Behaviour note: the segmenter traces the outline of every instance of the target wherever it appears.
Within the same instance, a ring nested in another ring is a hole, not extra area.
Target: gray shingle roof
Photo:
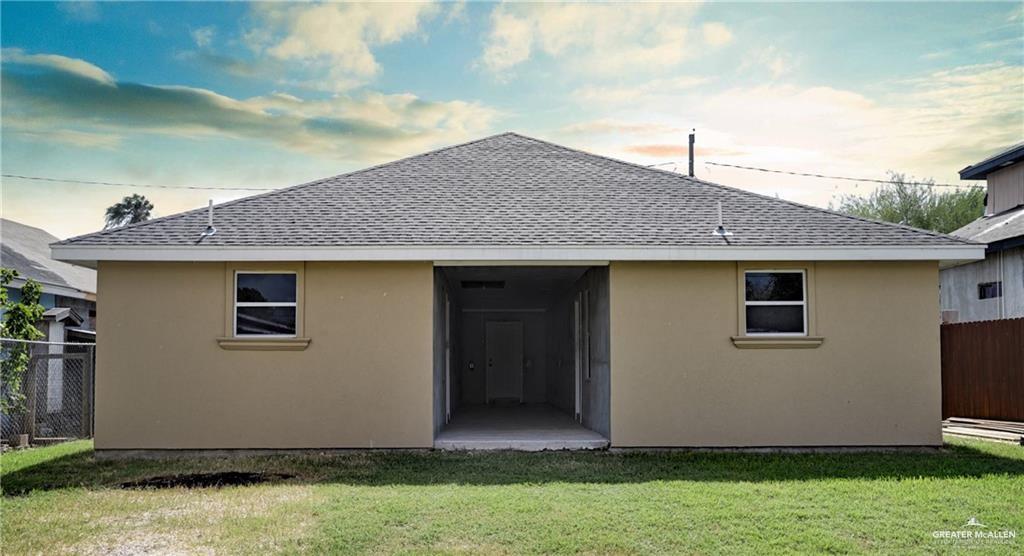
[[[202,241],[203,246],[248,247],[457,246],[722,246],[726,241],[711,233],[717,224],[717,202],[721,201],[731,246],[954,246],[969,243],[949,236],[855,218],[583,152],[510,132],[341,175],[215,206],[216,234]],[[117,229],[69,239],[60,244],[88,246],[193,246],[206,226],[206,208]]]
[[[1007,239],[1024,236],[1024,207],[1020,207],[995,215],[982,217],[953,232],[952,235],[977,242],[986,243],[991,243]]]
[[[49,291],[51,286],[76,290],[85,294],[96,294],[96,271],[91,269],[51,259],[49,245],[59,239],[44,230],[6,219],[0,219],[0,261],[3,267],[16,270],[21,278],[30,278],[42,284],[45,291]]]

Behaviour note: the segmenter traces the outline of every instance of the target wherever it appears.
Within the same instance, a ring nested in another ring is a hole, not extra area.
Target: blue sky
[[[878,178],[890,170],[956,183],[956,171],[993,151],[1024,139],[1024,20],[1020,3],[871,3],[503,4],[481,3],[404,4],[60,3],[2,3],[2,166],[5,173],[106,181],[226,187],[285,186],[508,130],[645,164],[684,160],[688,129],[698,128],[698,177],[824,207],[838,194],[870,192],[870,185],[754,173],[706,165],[705,161]],[[3,180],[3,216],[44,228],[61,237],[99,229],[104,208],[130,192],[145,193],[163,215],[244,194],[237,192],[122,188]]]

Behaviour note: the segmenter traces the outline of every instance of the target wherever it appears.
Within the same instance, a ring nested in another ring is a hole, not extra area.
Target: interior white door
[[[516,399],[523,402],[523,330],[522,323],[517,321],[487,321],[486,326],[486,396],[488,402],[498,399]]]

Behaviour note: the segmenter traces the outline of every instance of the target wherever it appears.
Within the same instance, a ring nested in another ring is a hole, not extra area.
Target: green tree
[[[40,284],[29,278],[21,289],[21,300],[16,303],[10,302],[7,293],[7,287],[18,274],[16,270],[0,268],[0,305],[5,310],[0,325],[0,337],[20,340],[36,340],[44,336],[35,326],[41,319],[45,310],[39,302],[42,292]],[[3,355],[0,359],[0,407],[6,414],[16,413],[23,408],[24,397],[22,381],[30,359],[30,344],[23,342],[4,342]]]
[[[151,217],[151,212],[154,206],[150,201],[143,196],[138,194],[134,194],[124,197],[121,201],[111,206],[106,209],[105,218],[106,222],[105,229],[110,229],[146,221]]]
[[[949,233],[969,223],[983,214],[985,203],[985,192],[983,188],[975,188],[940,191],[938,187],[917,184],[913,179],[908,180],[903,173],[889,172],[890,183],[878,188],[867,196],[841,195],[836,208],[830,203],[830,209],[855,216],[896,223],[943,233]],[[922,184],[934,184],[934,180],[925,180]]]

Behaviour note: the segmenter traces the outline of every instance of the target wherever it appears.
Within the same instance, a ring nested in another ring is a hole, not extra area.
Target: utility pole
[[[694,178],[694,156],[695,134],[695,127],[689,135],[689,176]]]

